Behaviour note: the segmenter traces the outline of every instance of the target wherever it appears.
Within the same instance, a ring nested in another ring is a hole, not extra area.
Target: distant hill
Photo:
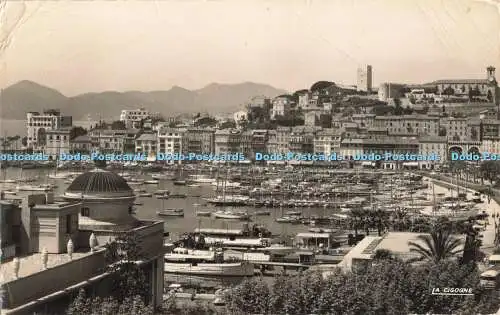
[[[201,89],[192,91],[175,86],[166,91],[152,91],[148,92],[134,91],[119,92],[111,91],[96,93],[87,93],[68,98],[56,90],[30,81],[21,81],[2,90],[0,108],[0,117],[7,119],[25,119],[27,111],[41,111],[45,109],[58,108],[66,115],[72,115],[74,120],[81,120],[86,118],[89,113],[93,118],[101,115],[102,119],[114,119],[118,118],[122,109],[133,109],[144,107],[153,112],[159,112],[165,116],[170,116],[187,113],[207,112],[211,113],[230,112],[236,111],[254,96],[262,96],[273,97],[286,93],[286,91],[262,84],[247,82],[239,84],[222,84],[212,83]]]

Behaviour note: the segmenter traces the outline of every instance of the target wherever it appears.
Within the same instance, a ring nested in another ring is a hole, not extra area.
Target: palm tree
[[[373,259],[376,260],[391,260],[395,257],[393,252],[389,250],[385,249],[377,249],[374,254]]]
[[[420,256],[411,260],[413,261],[419,261],[428,260],[437,263],[443,260],[450,258],[463,251],[462,244],[462,240],[453,237],[448,229],[439,228],[430,232],[430,235],[419,235],[417,238],[419,242],[410,241],[408,244],[410,248],[410,252],[416,253]]]

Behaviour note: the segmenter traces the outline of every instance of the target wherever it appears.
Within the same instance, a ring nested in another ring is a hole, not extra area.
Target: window
[[[71,234],[72,232],[72,220],[71,215],[66,215],[66,234]]]
[[[86,217],[90,216],[89,215],[89,208],[85,207],[81,209],[81,216]]]

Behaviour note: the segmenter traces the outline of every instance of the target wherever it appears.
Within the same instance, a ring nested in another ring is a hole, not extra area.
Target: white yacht
[[[164,267],[165,273],[195,275],[217,276],[234,277],[239,277],[254,276],[254,265],[246,261],[236,261],[232,262],[228,261],[224,261],[224,254],[221,249],[211,250],[193,250],[185,248],[175,248],[172,252],[165,254],[165,262]]]
[[[214,212],[214,217],[218,219],[228,219],[241,220],[245,220],[249,219],[249,215],[245,213],[240,212],[226,211],[216,211],[218,212]]]
[[[215,181],[213,180],[215,179],[210,178],[206,175],[190,175],[188,178],[188,182],[195,183],[206,184],[210,184]]]

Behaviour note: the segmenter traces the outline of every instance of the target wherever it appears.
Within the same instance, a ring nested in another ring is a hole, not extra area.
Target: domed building
[[[135,199],[135,194],[124,178],[115,173],[96,168],[95,170],[84,173],[75,178],[64,193],[63,198],[68,201],[77,201],[82,203],[82,206],[79,217],[79,230],[85,230],[118,231],[126,231],[136,227],[141,224],[138,220],[132,216],[133,203]]]
[[[8,247],[2,246],[2,252],[11,251],[10,257],[16,257],[8,262],[2,261],[3,288],[7,289],[0,297],[0,314],[13,314],[54,313],[61,314],[66,310],[68,302],[76,296],[82,287],[93,296],[107,297],[113,293],[114,287],[106,254],[106,243],[120,236],[132,237],[137,247],[137,251],[132,258],[135,264],[143,270],[148,291],[147,300],[155,307],[161,306],[163,299],[164,269],[164,221],[135,219],[131,212],[135,197],[134,192],[123,178],[117,174],[100,169],[81,174],[73,181],[62,196],[64,201],[55,198],[53,193],[35,193],[21,196],[16,202],[5,200],[0,203],[0,219],[9,218],[0,221],[6,236]],[[11,222],[20,222],[16,226]]]

